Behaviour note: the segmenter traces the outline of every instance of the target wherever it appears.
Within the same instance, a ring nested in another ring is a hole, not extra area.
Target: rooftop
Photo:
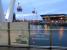
[[[41,17],[48,16],[67,16],[67,14],[44,14],[46,15],[41,15]]]

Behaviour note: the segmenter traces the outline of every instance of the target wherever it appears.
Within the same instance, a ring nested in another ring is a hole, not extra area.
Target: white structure
[[[14,8],[15,0],[10,0],[10,2],[5,16],[4,14],[4,10],[3,12],[2,4],[1,0],[0,1],[0,22],[6,22],[4,21],[8,22],[12,22],[13,20],[13,12]],[[22,7],[20,6],[18,6],[17,10],[18,8],[18,11],[16,13],[16,19],[20,20],[24,20],[22,21],[27,20],[40,20],[42,18],[40,17],[41,18],[37,17],[40,16],[36,14],[35,9],[33,10],[31,14],[23,14],[22,9]],[[17,4],[19,5],[19,3]],[[6,16],[6,20],[5,18]]]
[[[0,22],[4,22],[5,20],[4,12],[3,11],[2,4],[1,0],[0,1]]]
[[[21,20],[25,21],[25,20],[29,21],[34,20],[42,20],[41,16],[38,14],[37,13],[35,9],[31,12],[33,13],[28,14],[24,14],[23,11],[17,11],[16,14],[16,20]],[[18,6],[19,9],[22,10],[21,6]]]
[[[5,22],[5,20],[6,22],[5,17],[7,18],[7,22],[12,22],[13,18],[13,10],[15,2],[15,0],[10,0],[9,7],[8,7],[6,15],[4,15],[4,12],[2,6],[2,2],[1,1],[3,0],[0,0],[0,22]]]
[[[13,12],[15,1],[16,0],[10,0],[9,6],[7,10],[6,16],[4,17],[7,17],[7,22],[12,22],[13,18]]]
[[[41,16],[37,14],[38,15],[34,14],[30,13],[32,14],[28,14],[16,13],[16,20],[24,20],[22,21],[26,20],[30,21],[28,20],[42,20]]]

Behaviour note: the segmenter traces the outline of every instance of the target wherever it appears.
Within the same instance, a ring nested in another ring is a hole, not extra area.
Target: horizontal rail
[[[62,30],[60,29],[32,29],[29,31],[39,31],[50,30]],[[30,30],[26,30],[18,29],[10,29],[10,31],[28,31]],[[7,29],[0,29],[0,31],[7,31],[9,29],[5,30]],[[61,29],[63,30],[67,30],[67,29]]]
[[[34,48],[45,49],[51,49],[49,48],[56,49],[67,49],[67,47],[63,47],[57,46],[34,46],[36,45],[32,46],[31,45],[29,46],[19,46],[7,45],[0,45],[0,47],[5,47],[16,48]]]

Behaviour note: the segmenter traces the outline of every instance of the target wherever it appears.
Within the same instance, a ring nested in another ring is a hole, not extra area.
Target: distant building
[[[42,18],[44,22],[49,24],[52,23],[62,23],[66,22],[67,18],[67,14],[48,14],[44,15],[41,15]]]

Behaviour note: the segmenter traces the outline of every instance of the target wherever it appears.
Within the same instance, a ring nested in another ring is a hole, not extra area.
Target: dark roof
[[[46,16],[59,16],[64,15],[62,16],[67,16],[67,14],[44,14],[46,15],[41,15],[41,17]]]

